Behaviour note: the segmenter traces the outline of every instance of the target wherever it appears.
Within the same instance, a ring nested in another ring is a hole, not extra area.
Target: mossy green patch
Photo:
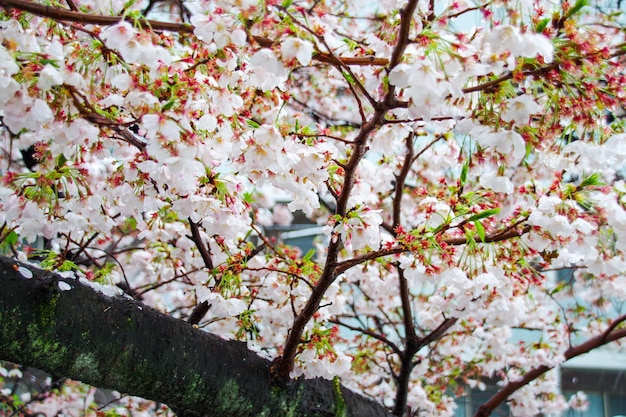
[[[98,358],[91,353],[81,353],[75,358],[72,367],[70,371],[78,375],[83,375],[85,380],[90,380],[94,381],[101,380],[101,376],[99,370],[99,365]]]
[[[136,328],[136,324],[132,317],[128,316],[125,321],[126,323],[126,328],[129,330],[135,330]]]
[[[28,341],[29,339],[32,349],[32,354],[36,356],[41,363],[49,364],[49,369],[55,369],[58,367],[63,367],[68,358],[67,348],[63,346],[58,342],[52,342],[48,341],[38,325],[31,324],[27,326]]]
[[[220,401],[216,406],[216,410],[218,414],[231,415],[250,415],[254,407],[245,397],[241,395],[239,385],[234,379],[229,379],[226,383],[222,385],[216,397]]]
[[[56,315],[57,303],[60,296],[58,293],[52,296],[48,301],[42,301],[37,304],[37,308],[39,312],[38,317],[39,323],[44,330],[54,325],[56,321]]]
[[[184,404],[193,404],[206,397],[207,393],[207,389],[204,383],[201,375],[197,373],[193,373],[189,375],[186,375],[184,381],[186,389],[184,400]]]
[[[281,387],[274,387],[271,389],[272,403],[275,403],[280,411],[279,414],[285,417],[293,417],[297,416],[297,412],[302,396],[304,387],[300,386],[295,395],[291,396]],[[274,412],[266,407],[259,413],[259,417],[265,417],[276,414]]]

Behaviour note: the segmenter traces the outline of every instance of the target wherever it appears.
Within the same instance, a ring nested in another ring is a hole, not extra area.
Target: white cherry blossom
[[[528,122],[530,116],[534,115],[540,112],[541,108],[531,96],[526,94],[507,100],[505,110],[502,114],[502,120],[509,122],[514,122],[519,125]]]
[[[392,409],[399,400],[395,414],[454,416],[457,397],[474,390],[505,389],[528,374],[537,376],[505,399],[513,415],[557,415],[567,409],[584,409],[590,400],[579,392],[568,401],[560,393],[558,372],[537,375],[537,369],[562,367],[575,348],[607,331],[622,338],[623,327],[614,322],[626,299],[626,136],[623,132],[625,33],[617,15],[558,1],[496,1],[488,8],[465,1],[301,2],[209,1],[146,5],[123,1],[79,0],[75,6],[14,4],[2,14],[0,41],[0,249],[17,260],[39,262],[52,269],[70,269],[54,289],[72,297],[74,277],[111,296],[128,287],[149,306],[184,321],[203,300],[212,306],[192,331],[240,341],[267,360],[284,359],[283,378],[341,378],[341,384]],[[93,389],[66,381],[65,389],[34,396],[16,414],[81,415],[95,412],[164,417],[167,413],[132,397],[100,411]],[[37,276],[26,263],[16,269],[25,278]],[[0,367],[0,374],[19,380],[25,376]],[[570,278],[555,280],[553,275],[571,268]],[[0,381],[0,392],[10,396],[6,381]],[[610,346],[622,350],[623,339]]]
[[[281,54],[284,59],[288,60],[296,58],[301,65],[306,66],[310,64],[313,52],[313,44],[308,41],[290,37],[284,40],[281,44]]]

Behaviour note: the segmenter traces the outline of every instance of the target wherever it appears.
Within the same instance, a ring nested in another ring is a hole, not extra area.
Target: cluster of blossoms
[[[383,1],[376,6],[337,1],[235,2],[182,2],[181,10],[153,11],[150,22],[140,16],[156,3],[83,1],[74,4],[81,21],[7,8],[0,2],[0,250],[58,271],[72,270],[99,284],[121,285],[145,303],[185,320],[202,301],[212,306],[197,326],[222,337],[243,340],[262,356],[287,358],[284,373],[292,377],[341,377],[344,384],[404,413],[449,416],[455,411],[454,397],[494,379],[504,388],[539,367],[555,368],[567,360],[573,339],[596,336],[609,328],[626,296],[626,187],[622,174],[626,161],[624,122],[617,117],[625,104],[624,35],[615,14],[586,16],[591,10],[564,2],[481,2],[478,9],[462,1],[440,2],[433,11],[425,1]],[[559,394],[556,372],[529,382],[507,400],[512,413],[521,416],[584,408],[588,402],[581,392],[567,401]],[[284,243],[276,232],[299,216],[322,230],[309,253]],[[75,400],[73,388],[46,399],[49,410],[62,409]],[[554,283],[549,271],[566,268],[577,270],[570,283]],[[541,341],[516,342],[513,329],[526,329]],[[114,13],[126,19],[103,23],[97,16]],[[166,412],[128,403],[126,407],[153,414]],[[481,24],[458,24],[465,17]]]

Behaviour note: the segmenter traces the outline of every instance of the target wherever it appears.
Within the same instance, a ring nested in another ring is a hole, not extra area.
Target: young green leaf
[[[174,105],[176,100],[172,99],[163,105],[162,110],[162,111],[166,111],[171,109]]]
[[[474,222],[477,220],[483,219],[499,213],[500,212],[500,208],[495,208],[493,209],[489,209],[476,214],[467,219],[467,222]]]
[[[547,24],[552,20],[549,18],[544,18],[538,22],[535,28],[535,32],[538,33],[542,33],[545,29],[547,26]]]
[[[486,236],[484,227],[480,221],[477,220],[473,222],[476,228],[477,233],[482,243],[483,242],[484,244],[485,240],[485,236]]]
[[[566,15],[566,19],[571,17],[577,13],[584,7],[588,5],[588,0],[577,0],[575,4],[569,9]]]
[[[467,175],[469,167],[469,161],[465,161],[465,162],[463,165],[460,177],[460,184],[462,188],[465,185],[467,177]]]
[[[246,124],[250,127],[254,129],[260,128],[261,125],[259,123],[252,119],[246,119]]]
[[[305,255],[303,258],[304,261],[310,261],[316,252],[315,249],[310,249]]]
[[[583,180],[580,185],[580,188],[583,188],[591,186],[601,186],[605,185],[605,183],[601,181],[600,176],[598,173],[594,173]]]

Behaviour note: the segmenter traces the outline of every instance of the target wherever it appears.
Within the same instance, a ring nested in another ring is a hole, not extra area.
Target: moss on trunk
[[[109,297],[76,280],[40,270],[5,257],[0,258],[0,359],[35,367],[96,386],[112,389],[165,403],[177,409],[189,410],[201,415],[225,417],[280,416],[334,416],[336,404],[332,382],[321,379],[274,381],[270,374],[270,363],[247,349],[244,343],[225,340],[197,329],[187,323],[162,314],[132,299],[122,296]],[[342,389],[348,416],[391,416],[383,407],[348,390]],[[33,277],[27,280],[18,270],[20,266],[33,271]],[[73,288],[66,291],[59,291],[59,281],[64,281]]]

